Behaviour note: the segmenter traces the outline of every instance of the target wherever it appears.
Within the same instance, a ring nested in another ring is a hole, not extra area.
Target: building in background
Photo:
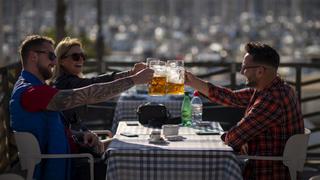
[[[300,0],[205,0],[102,0],[102,17],[104,42],[111,53],[120,51],[140,57],[151,56],[157,56],[165,58],[184,58],[190,61],[205,60],[222,60],[227,59],[237,61],[244,42],[252,40],[266,42],[278,48],[286,61],[301,61],[305,56],[305,47],[318,45],[320,41],[319,31],[320,27],[320,0],[310,0],[306,1]],[[2,31],[4,41],[0,41],[3,51],[2,61],[9,58],[12,63],[18,60],[17,53],[18,44],[25,35],[35,33],[45,33],[50,34],[55,28],[55,12],[56,0],[32,0],[28,1],[20,0],[2,1],[2,16],[3,22]],[[66,21],[68,34],[73,36],[86,35],[90,40],[95,41],[98,29],[96,23],[96,1],[80,0],[65,0],[67,7]]]

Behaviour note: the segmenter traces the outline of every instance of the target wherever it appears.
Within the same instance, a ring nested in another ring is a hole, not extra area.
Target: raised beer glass
[[[149,68],[153,69],[154,71],[153,77],[151,82],[148,85],[148,94],[152,96],[158,96],[165,95],[166,93],[166,63],[163,61],[151,59],[153,60],[147,60]]]
[[[167,68],[167,94],[174,95],[183,95],[184,93],[184,61],[182,60],[168,60],[166,64]]]

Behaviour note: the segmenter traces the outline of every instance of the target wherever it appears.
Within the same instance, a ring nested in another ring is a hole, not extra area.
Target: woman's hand
[[[90,131],[85,131],[84,134],[83,139],[84,137],[84,144],[90,147],[93,147],[99,145],[99,139],[97,135],[98,134],[93,133]]]

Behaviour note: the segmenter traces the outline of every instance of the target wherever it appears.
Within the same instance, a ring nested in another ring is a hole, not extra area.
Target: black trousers
[[[86,159],[73,159],[72,166],[71,180],[90,180],[90,166]],[[94,169],[94,179],[97,180],[105,180],[106,178],[106,170],[107,166],[102,159],[98,158],[95,158]]]

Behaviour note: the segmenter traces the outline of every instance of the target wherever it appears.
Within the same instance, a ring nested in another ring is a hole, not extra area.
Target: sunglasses
[[[255,65],[253,66],[243,66],[241,67],[241,71],[243,71],[247,69],[250,69],[262,67],[259,65]]]
[[[80,61],[80,56],[85,62],[86,58],[86,57],[84,53],[73,53],[69,55],[65,55],[61,58],[63,59],[69,57],[71,57],[73,61]]]
[[[55,61],[57,57],[55,54],[55,53],[49,51],[35,50],[33,51],[37,53],[47,54],[48,55],[48,59],[51,61]]]

